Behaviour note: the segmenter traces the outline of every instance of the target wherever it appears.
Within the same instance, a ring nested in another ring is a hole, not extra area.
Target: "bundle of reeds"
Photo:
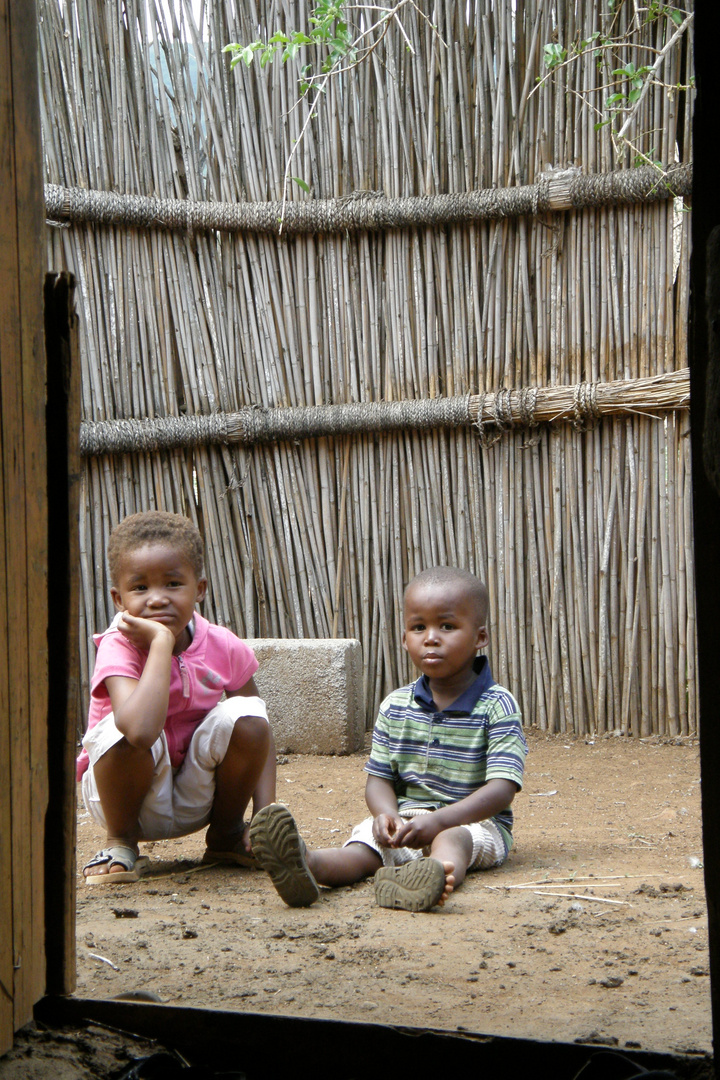
[[[104,554],[109,531],[125,514],[151,506],[184,511],[200,524],[208,543],[209,616],[248,636],[354,636],[364,644],[369,720],[380,695],[410,675],[400,636],[403,586],[423,566],[444,562],[466,566],[487,579],[491,597],[491,659],[495,675],[519,697],[527,721],[549,730],[682,734],[696,729],[688,418],[681,412],[663,418],[602,418],[591,430],[517,431],[484,448],[473,430],[403,432],[177,450],[87,459],[81,523],[82,659],[85,681],[93,659],[89,638],[110,616]],[[49,265],[72,269],[79,282],[85,420],[233,413],[249,405],[276,408],[488,394],[519,387],[553,388],[648,378],[686,367],[688,208],[671,200],[622,208],[599,208],[464,225],[297,237],[180,233],[96,225],[48,228]],[[293,201],[379,191],[393,198],[533,183],[549,167],[577,166],[589,173],[633,166],[636,154],[665,163],[689,160],[691,94],[655,86],[644,97],[629,134],[635,147],[616,157],[608,127],[595,127],[608,92],[591,51],[541,83],[543,44],[573,45],[598,31],[629,40],[611,52],[613,67],[661,53],[672,30],[665,16],[632,33],[630,4],[607,16],[592,1],[479,0],[469,4],[421,4],[438,33],[409,6],[371,59],[331,84],[297,151],[293,170],[312,190],[293,185]],[[254,40],[259,30],[303,25],[308,7],[296,2],[205,2],[196,27],[191,2],[40,1],[44,148],[49,184],[195,201],[280,200],[286,160],[305,120],[308,101],[297,103],[297,67],[279,64],[229,71],[225,43]],[[693,68],[690,41],[664,55],[658,74],[668,86],[679,86]]]

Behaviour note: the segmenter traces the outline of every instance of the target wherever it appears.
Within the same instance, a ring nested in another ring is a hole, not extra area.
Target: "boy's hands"
[[[377,815],[373,821],[373,836],[377,843],[384,847],[397,846],[394,842],[394,838],[398,831],[403,825],[402,819],[396,814],[384,812]]]
[[[381,813],[374,818],[373,825],[373,837],[382,846],[397,848],[404,847],[419,849],[430,846],[435,837],[442,831],[443,826],[431,813],[407,820],[403,820],[399,815],[388,813]]]
[[[421,849],[430,846],[435,838],[443,829],[442,823],[436,818],[434,812],[406,820],[402,820],[399,827],[394,834],[389,846],[398,848],[403,846],[415,849]]]
[[[441,823],[433,821],[433,814],[424,815],[405,821],[398,814],[382,813],[373,818],[373,837],[382,846],[397,848],[405,846],[419,849],[429,846],[442,829]]]
[[[367,805],[373,817],[373,835],[376,842],[382,846],[392,846],[394,836],[403,823],[399,814],[397,800],[393,786],[388,780],[372,775],[368,775],[366,783],[365,797]]]
[[[139,618],[123,611],[117,625],[119,632],[134,645],[144,650],[149,650],[151,644],[157,638],[161,640],[164,634],[166,636],[172,652],[175,646],[175,636],[168,626],[152,619]]]
[[[405,820],[401,818],[393,788],[389,783],[379,778],[369,776],[366,786],[366,800],[371,811],[374,815],[373,834],[376,841],[383,846],[395,848],[406,847],[417,849],[428,848],[442,831],[464,824],[485,820],[510,806],[518,787],[513,781],[503,779],[493,779],[462,800],[425,814]]]

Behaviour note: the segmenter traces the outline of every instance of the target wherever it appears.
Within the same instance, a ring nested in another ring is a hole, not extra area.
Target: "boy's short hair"
[[[108,544],[107,556],[112,584],[117,585],[123,558],[128,552],[149,544],[166,543],[180,551],[192,567],[198,579],[203,576],[204,548],[202,537],[193,522],[183,515],[160,511],[148,511],[127,516],[112,532]]]
[[[480,623],[485,625],[488,615],[489,601],[487,588],[481,580],[469,571],[454,567],[438,566],[424,570],[414,577],[408,584],[405,591],[405,597],[410,588],[417,585],[452,585],[461,586],[463,590],[475,603]]]

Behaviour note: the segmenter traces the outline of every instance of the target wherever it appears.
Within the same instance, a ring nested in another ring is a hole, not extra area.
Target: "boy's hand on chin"
[[[166,626],[151,619],[145,619],[130,615],[128,612],[122,612],[121,618],[117,625],[118,630],[133,644],[140,648],[148,649],[155,638],[166,635],[174,648],[175,638],[171,630]]]

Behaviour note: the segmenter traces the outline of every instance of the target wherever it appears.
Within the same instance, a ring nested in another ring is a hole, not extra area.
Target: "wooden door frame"
[[[75,791],[71,773],[73,741],[66,720],[57,725],[58,699],[54,696],[50,715],[47,703],[46,631],[57,642],[58,633],[48,611],[47,558],[48,523],[54,548],[66,548],[50,575],[53,605],[65,589],[59,619],[72,620],[73,590],[77,590],[77,561],[71,553],[77,518],[67,512],[74,483],[72,457],[64,481],[50,480],[54,496],[46,519],[45,438],[59,439],[55,427],[45,435],[42,332],[42,176],[37,99],[36,18],[34,0],[0,0],[0,125],[0,209],[12,223],[12,237],[0,239],[0,400],[4,547],[0,554],[0,635],[6,639],[0,674],[0,753],[4,762],[27,761],[29,775],[0,787],[0,836],[8,829],[13,842],[0,849],[0,904],[13,915],[28,905],[27,890],[47,899],[41,918],[31,896],[30,918],[16,935],[13,921],[12,949],[0,949],[0,984],[13,987],[10,1010],[0,988],[0,1040],[6,1035],[8,1016],[14,1029],[24,1023],[37,1000],[36,1015],[53,1024],[90,1018],[174,1042],[213,1047],[217,1060],[235,1059],[254,1076],[278,1075],[301,1059],[317,1060],[317,1048],[342,1047],[342,1059],[367,1068],[384,1055],[403,1054],[404,1066],[427,1072],[436,1055],[470,1067],[507,1068],[551,1065],[554,1077],[573,1077],[591,1050],[578,1045],[315,1020],[78,999],[68,995],[74,983],[74,865],[72,843]],[[694,133],[694,164],[691,350],[696,567],[698,619],[704,838],[714,1032],[720,1030],[720,855],[715,842],[720,832],[720,788],[715,771],[720,754],[720,665],[714,652],[720,606],[720,498],[702,468],[706,357],[705,246],[710,232],[720,221],[711,156],[720,139],[715,47],[720,38],[720,14],[712,0],[697,0],[695,33],[698,94]],[[669,1056],[628,1052],[638,1063],[668,1066]],[[704,1063],[684,1060],[679,1066],[683,1076],[701,1075]],[[20,583],[8,574],[8,556],[24,565]],[[64,686],[63,716],[71,714],[72,681]],[[51,414],[66,390],[50,389]],[[11,864],[9,878],[2,873],[8,850]],[[51,652],[50,665],[67,663]],[[49,799],[43,794],[46,775],[50,785]],[[26,944],[31,960],[21,965]],[[49,935],[45,969],[45,929]]]
[[[6,1049],[13,1032],[32,1017],[33,1006],[45,989],[44,827],[47,808],[47,733],[48,711],[47,650],[47,536],[44,336],[43,329],[43,285],[45,254],[43,181],[38,94],[36,14],[34,0],[0,0],[0,536],[0,756],[4,770],[0,790],[0,909],[3,921],[0,936],[0,1048]]]

